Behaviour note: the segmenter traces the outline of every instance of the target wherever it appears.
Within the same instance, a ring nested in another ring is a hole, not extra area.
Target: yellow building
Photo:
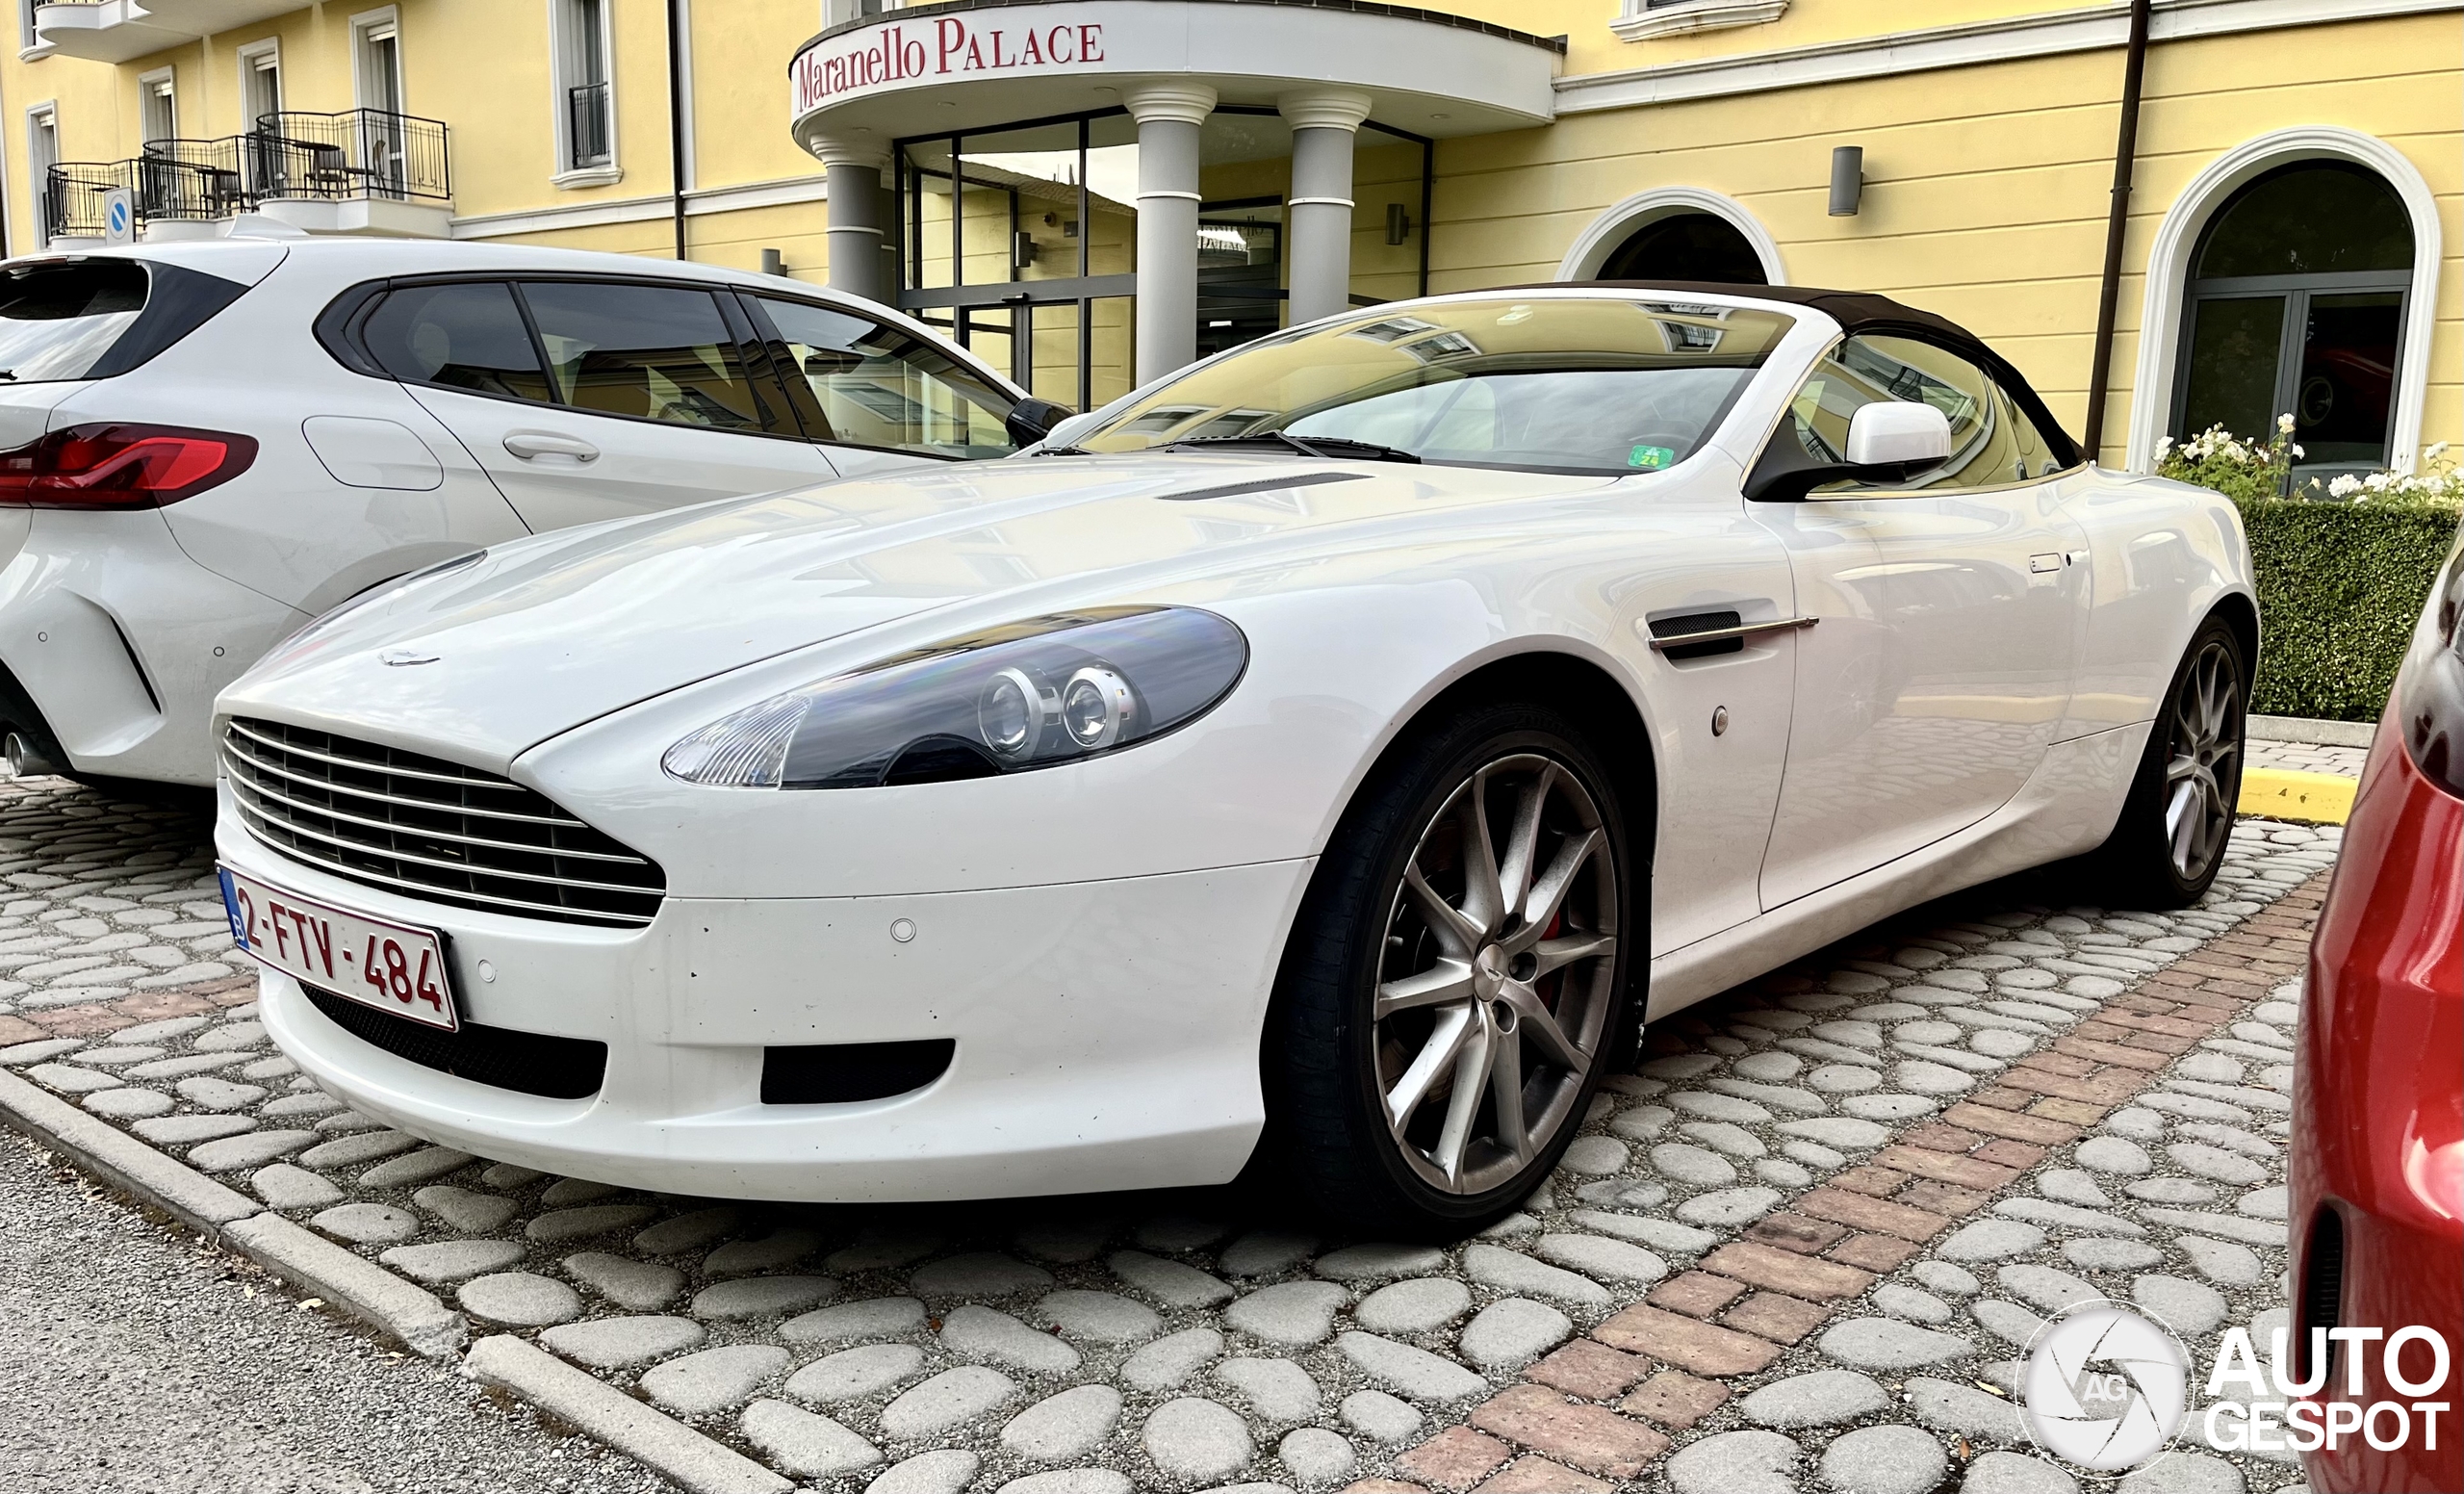
[[[1321,0],[963,0],[901,8],[879,0],[73,0],[20,4],[18,54],[0,61],[9,249],[95,240],[102,191],[130,189],[146,237],[217,234],[249,212],[313,231],[489,238],[760,266],[861,291],[942,324],[1054,399],[1077,405],[1295,320],[1405,295],[1601,275],[1783,282],[1879,291],[1966,323],[2019,363],[2076,434],[2088,426],[2100,347],[2108,369],[2096,435],[2106,462],[2147,467],[2159,438],[2220,422],[2247,435],[2293,412],[2313,472],[2416,464],[2426,444],[2464,438],[2464,0],[2153,0],[2134,141],[2120,147],[2133,12],[2128,0],[1938,0],[1915,11],[1872,0],[1449,0],[1428,10]],[[2107,221],[2118,159],[2133,182],[2110,273]]]

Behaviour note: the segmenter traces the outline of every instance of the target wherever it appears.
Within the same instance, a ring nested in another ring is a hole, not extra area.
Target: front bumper
[[[443,907],[361,886],[291,862],[246,835],[225,806],[216,838],[224,862],[280,888],[440,933],[465,1021],[607,1043],[604,1084],[584,1100],[549,1099],[456,1078],[358,1040],[319,1012],[293,979],[268,968],[261,976],[261,1016],[278,1045],[320,1084],[361,1111],[441,1145],[567,1175],[686,1195],[818,1201],[905,1201],[1039,1195],[1222,1183],[1245,1165],[1262,1125],[1258,1041],[1282,944],[1313,863],[1297,860],[1109,881],[876,897],[667,900],[647,930],[602,930]],[[886,1099],[840,1104],[764,1105],[758,1096],[765,1046],[954,1039],[951,1067],[921,1090]],[[893,939],[892,923],[912,924],[910,940]]]

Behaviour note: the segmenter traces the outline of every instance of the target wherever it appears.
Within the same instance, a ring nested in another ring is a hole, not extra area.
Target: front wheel
[[[1280,977],[1267,1062],[1272,1144],[1322,1210],[1362,1229],[1417,1235],[1458,1234],[1504,1214],[1546,1176],[1576,1134],[1625,1020],[1629,966],[1644,947],[1631,910],[1641,887],[1613,780],[1581,727],[1545,707],[1506,704],[1473,708],[1415,735],[1389,757],[1346,817],[1314,878]]]
[[[2110,906],[2157,910],[2188,907],[2205,894],[2220,869],[2235,816],[2243,769],[2249,670],[2239,635],[2222,618],[2210,617],[2193,639],[2165,698],[2123,810],[2111,837],[2092,858],[2092,894]]]

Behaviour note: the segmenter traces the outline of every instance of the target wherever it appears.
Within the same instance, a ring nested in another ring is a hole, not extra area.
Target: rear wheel
[[[1505,1213],[1544,1178],[1575,1136],[1625,1021],[1627,969],[1642,947],[1630,909],[1639,886],[1611,777],[1579,726],[1544,707],[1497,704],[1470,709],[1415,737],[1380,767],[1322,858],[1286,958],[1270,1043],[1270,1126],[1286,1166],[1324,1211],[1364,1229],[1413,1234],[1458,1234]]]
[[[2151,909],[2180,908],[2194,902],[2213,885],[2233,825],[2244,763],[2248,668],[2240,638],[2223,618],[2210,617],[2194,638],[2168,691],[2121,815],[2110,838],[2092,860],[2092,895],[2114,906]]]

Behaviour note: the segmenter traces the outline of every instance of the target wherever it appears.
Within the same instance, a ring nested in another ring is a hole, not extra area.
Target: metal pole
[[[2091,462],[2098,459],[2101,450],[2130,197],[2152,0],[2132,0],[2116,158],[2084,434],[2084,452]],[[2155,391],[2134,390],[2134,399],[2155,398]],[[2142,336],[2152,335],[2153,329],[2142,328]]]
[[[671,121],[671,191],[675,259],[687,260],[685,184],[686,124],[683,110],[684,89],[683,45],[684,24],[681,0],[666,0],[668,89]]]

